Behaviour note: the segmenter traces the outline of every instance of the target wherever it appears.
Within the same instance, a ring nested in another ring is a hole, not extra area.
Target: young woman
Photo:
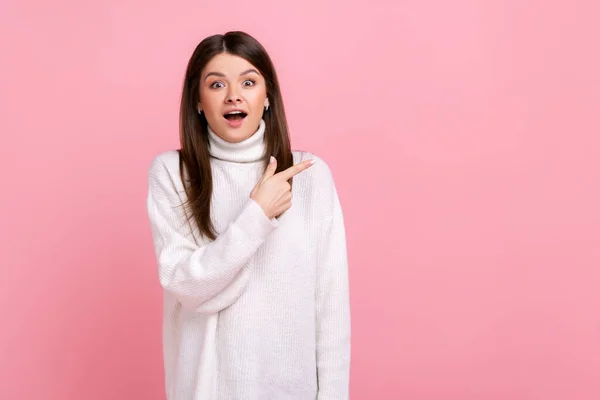
[[[323,160],[309,152],[292,151],[279,83],[272,63],[266,51],[254,38],[242,32],[230,32],[205,38],[192,53],[185,76],[180,111],[180,134],[181,148],[156,155],[150,166],[147,205],[158,265],[159,280],[164,291],[163,349],[167,400],[315,400],[349,399],[350,317],[346,241],[343,216],[331,171]]]

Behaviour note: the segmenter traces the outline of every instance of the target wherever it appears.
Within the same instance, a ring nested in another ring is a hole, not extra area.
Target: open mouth
[[[247,115],[247,114],[241,111],[231,111],[233,112],[226,113],[224,116],[227,120],[232,121],[240,121],[244,119]]]

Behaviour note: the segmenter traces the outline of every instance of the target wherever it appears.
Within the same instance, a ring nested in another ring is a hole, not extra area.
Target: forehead
[[[236,55],[225,53],[219,53],[211,59],[209,61],[202,72],[202,76],[204,76],[208,73],[213,72],[217,72],[229,76],[237,76],[241,73],[250,69],[254,69],[258,70],[256,67],[245,59]]]

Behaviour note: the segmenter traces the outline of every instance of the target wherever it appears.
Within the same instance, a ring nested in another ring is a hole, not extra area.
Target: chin
[[[250,121],[246,119],[241,125],[241,126],[233,128],[226,123],[222,125],[223,135],[219,135],[226,141],[232,143],[238,143],[243,141],[247,139],[253,135],[256,131],[260,123],[259,121],[254,124]],[[253,126],[256,125],[256,127]]]

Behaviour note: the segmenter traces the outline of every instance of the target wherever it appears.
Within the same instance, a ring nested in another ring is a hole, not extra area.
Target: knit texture
[[[350,318],[346,240],[342,210],[330,169],[322,159],[311,153],[294,151],[294,163],[315,158],[316,164],[294,177],[292,207],[277,219],[269,219],[258,204],[249,198],[250,193],[264,172],[264,120],[256,133],[241,143],[232,144],[224,141],[209,130],[213,191],[211,214],[218,236],[214,242],[201,237],[196,226],[188,222],[183,204],[187,201],[179,173],[179,156],[177,151],[167,151],[156,156],[150,165],[147,207],[158,266],[158,277],[164,293],[163,351],[167,400],[341,400],[349,398],[350,336]]]

